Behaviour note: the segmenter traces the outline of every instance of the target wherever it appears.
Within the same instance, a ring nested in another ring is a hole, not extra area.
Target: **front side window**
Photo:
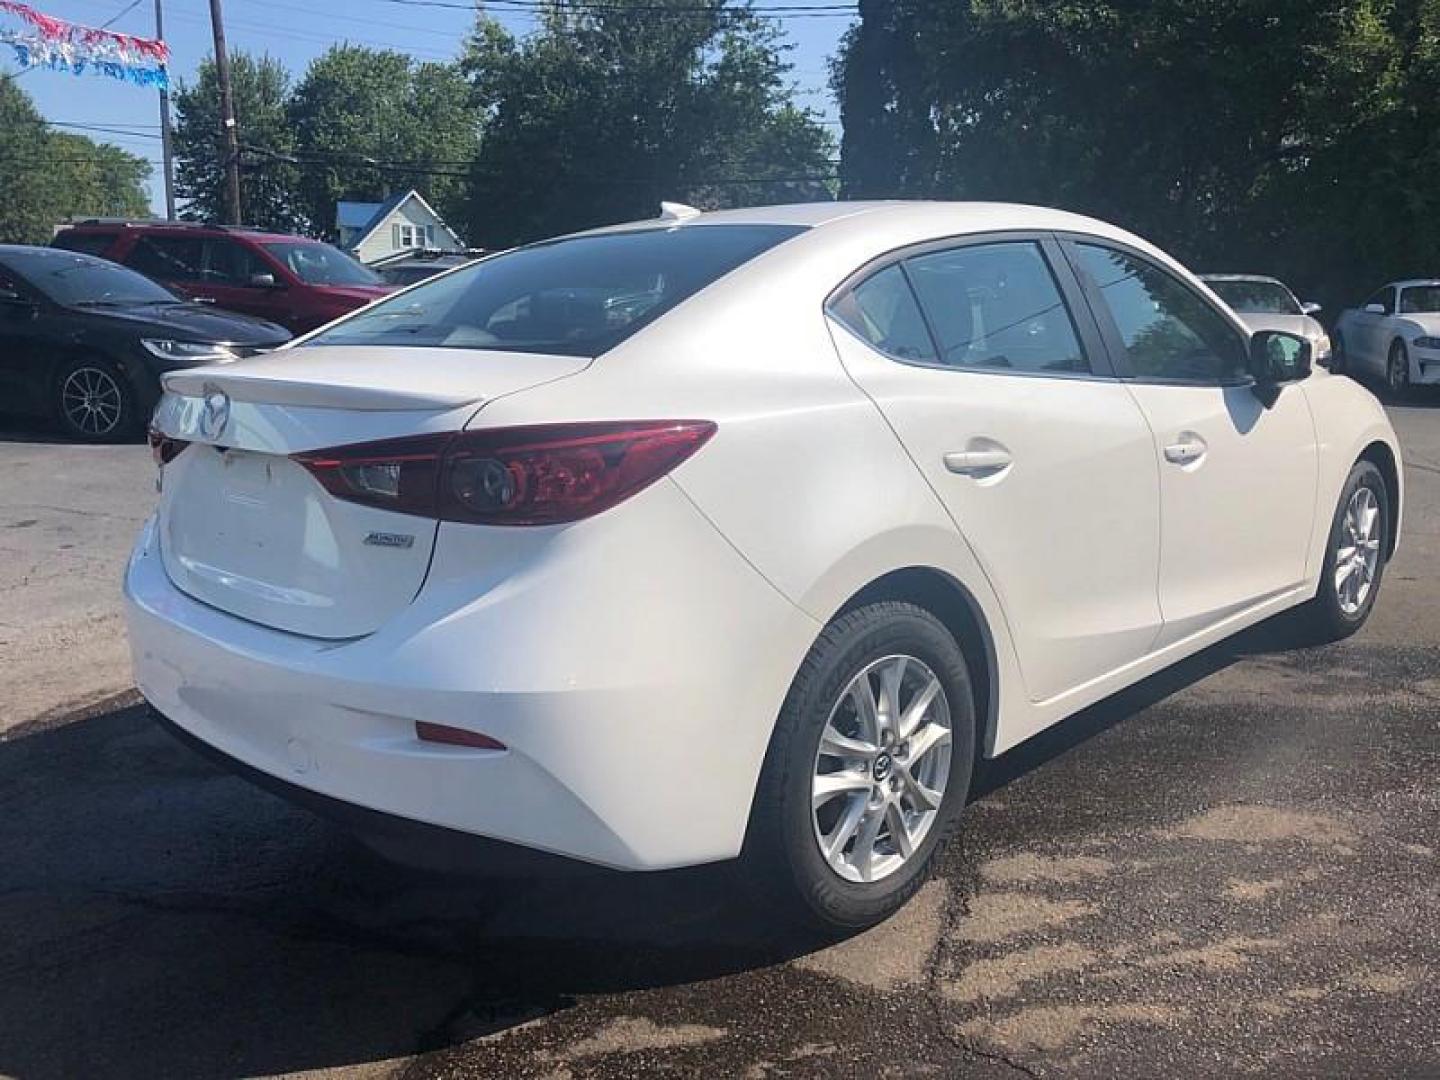
[[[1392,288],[1386,287],[1370,297],[1366,302],[1366,307],[1377,305],[1382,308],[1385,314],[1392,314],[1394,310],[1392,297],[1393,293]]]
[[[1039,247],[1034,242],[1005,242],[964,247],[911,258],[905,262],[921,305],[934,330],[943,365],[959,367],[1037,373],[1088,373],[1090,368],[1053,275]]]
[[[409,345],[597,357],[732,270],[803,230],[799,227],[774,225],[692,225],[673,228],[649,228],[558,240],[533,245],[480,261],[365,309],[310,339],[314,345]]]
[[[253,287],[255,275],[266,274],[274,276],[272,269],[257,255],[246,247],[231,240],[210,240],[205,242],[205,279],[212,284],[240,287]]]
[[[1246,342],[1224,317],[1182,282],[1149,262],[1118,249],[1083,243],[1074,246],[1080,268],[1106,303],[1128,357],[1131,374],[1138,378],[1192,382],[1229,382],[1244,375],[1247,369]]]
[[[1402,290],[1400,296],[1399,313],[1404,314],[1429,313],[1440,313],[1440,286],[1428,285],[1427,286],[1409,287]]]
[[[830,311],[849,329],[880,351],[901,360],[929,363],[937,362],[933,342],[909,283],[899,265],[892,265],[872,275],[833,302]]]

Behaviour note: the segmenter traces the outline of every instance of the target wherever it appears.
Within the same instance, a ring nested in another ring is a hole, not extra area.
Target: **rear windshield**
[[[160,304],[177,302],[175,295],[149,279],[118,264],[76,253],[35,248],[6,254],[5,261],[10,269],[54,302],[66,306],[113,306],[146,303]]]
[[[766,225],[690,225],[565,239],[533,245],[487,259],[373,306],[319,334],[308,343],[319,345],[409,345],[592,356],[610,349],[671,308],[745,262],[802,231],[803,227]]]
[[[1207,284],[1218,295],[1238,314],[1301,314],[1300,306],[1286,287],[1276,282],[1237,280],[1207,280]]]

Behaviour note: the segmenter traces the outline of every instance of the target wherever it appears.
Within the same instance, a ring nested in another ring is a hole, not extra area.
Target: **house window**
[[[392,226],[393,246],[400,249],[422,248],[427,246],[427,230],[425,226],[407,223],[397,223]]]

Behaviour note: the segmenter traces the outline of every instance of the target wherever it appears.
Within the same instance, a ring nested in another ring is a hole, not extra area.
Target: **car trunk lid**
[[[293,455],[327,448],[435,432],[458,431],[487,401],[583,371],[589,359],[531,354],[430,349],[329,347],[291,349],[259,358],[169,374],[154,423],[159,433],[190,445],[164,467],[159,517],[162,557],[171,580],[185,593],[214,607],[266,626],[319,638],[342,639],[367,635],[414,599],[425,579],[438,527],[434,519],[335,499]]]

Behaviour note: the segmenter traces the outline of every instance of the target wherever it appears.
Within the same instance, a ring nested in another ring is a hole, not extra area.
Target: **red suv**
[[[164,222],[136,222],[95,219],[58,232],[52,246],[102,257],[128,266],[186,296],[214,302],[218,307],[279,323],[297,335],[321,326],[395,289],[373,272],[332,245],[305,238],[219,225]]]

